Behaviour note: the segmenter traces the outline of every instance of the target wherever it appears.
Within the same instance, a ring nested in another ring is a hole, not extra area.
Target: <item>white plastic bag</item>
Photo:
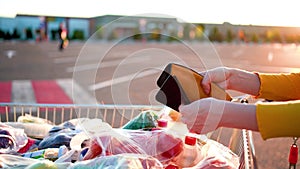
[[[23,129],[14,128],[3,123],[0,123],[0,153],[11,153],[16,152],[27,144],[28,140],[27,135],[25,134]]]
[[[161,163],[156,159],[150,156],[148,156],[144,154],[129,154],[125,153],[123,154],[97,157],[93,159],[84,161],[77,162],[71,165],[68,169],[76,169],[89,168],[110,169],[163,169],[163,167]]]
[[[235,154],[227,147],[215,141],[208,139],[206,143],[206,144],[201,147],[201,155],[203,158],[196,166],[188,168],[184,168],[187,169],[237,169],[239,166],[239,157]]]

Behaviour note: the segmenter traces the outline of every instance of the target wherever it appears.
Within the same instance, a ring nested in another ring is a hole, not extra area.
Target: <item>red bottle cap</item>
[[[179,169],[179,167],[173,164],[169,164],[166,168],[165,166],[165,169]]]
[[[185,139],[185,144],[193,146],[196,144],[197,139],[194,137],[190,136],[186,136]]]
[[[167,127],[168,121],[167,120],[159,119],[158,121],[157,119],[158,127]]]

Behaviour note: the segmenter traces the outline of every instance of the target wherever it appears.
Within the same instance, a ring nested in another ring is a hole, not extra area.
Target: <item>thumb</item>
[[[181,113],[185,113],[187,110],[189,106],[187,105],[185,105],[181,104],[178,109],[179,109],[180,114]]]
[[[208,74],[205,74],[203,77],[201,84],[204,91],[207,95],[209,94],[211,89],[210,88],[211,83],[210,78]]]
[[[179,106],[178,109],[180,113],[184,112],[184,111],[186,108],[186,106],[182,104],[182,105]]]
[[[188,108],[188,106],[184,105],[180,105],[179,108],[178,108],[181,115],[181,120],[184,124],[186,119],[187,120],[185,115]]]

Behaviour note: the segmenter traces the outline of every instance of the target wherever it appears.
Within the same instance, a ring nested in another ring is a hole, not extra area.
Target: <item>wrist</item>
[[[228,89],[235,90],[244,93],[252,95],[258,95],[260,86],[260,82],[259,77],[255,73],[238,69],[237,69],[231,68],[233,69],[229,69],[228,84]]]
[[[255,131],[259,131],[258,130],[256,115],[256,105],[252,104],[245,104],[239,103],[227,102],[225,105],[223,114],[220,122],[218,127],[238,128],[239,129],[247,129]]]
[[[237,76],[237,70],[234,68],[228,68],[227,67],[226,72],[227,82],[228,80],[227,85],[227,89],[234,90],[235,90],[234,88]]]

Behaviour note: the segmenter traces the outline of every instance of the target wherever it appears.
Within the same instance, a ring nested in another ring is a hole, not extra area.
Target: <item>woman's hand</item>
[[[196,101],[188,105],[181,105],[179,108],[179,112],[180,110],[182,116],[181,117],[182,122],[186,124],[190,131],[200,134],[204,134],[215,130],[219,127],[220,127],[222,115],[224,110],[224,107],[226,102],[221,100],[219,100],[212,98],[205,98]]]
[[[210,90],[211,83],[215,83],[216,84],[220,87],[224,89],[224,90],[229,89],[229,80],[231,75],[230,73],[230,69],[226,67],[216,67],[218,68],[211,69],[205,72],[200,73],[203,75],[202,86],[206,94],[209,94],[211,89]]]
[[[240,69],[224,67],[216,67],[218,68],[211,69],[205,72],[200,73],[204,76],[202,82],[202,86],[206,94],[209,94],[211,89],[211,83],[214,83],[225,90],[229,89],[238,91],[244,93],[256,96],[259,94],[260,85],[260,81],[258,75],[252,72],[245,71]]]

